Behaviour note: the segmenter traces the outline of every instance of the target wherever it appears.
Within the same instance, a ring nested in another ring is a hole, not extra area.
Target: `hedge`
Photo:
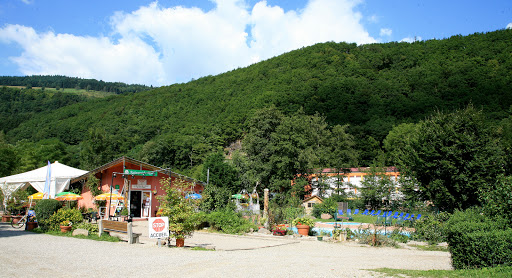
[[[450,245],[450,249],[452,260],[452,264],[455,269],[474,268],[491,267],[512,262],[512,229],[503,230],[482,231],[467,233],[462,233],[459,238],[461,240],[455,245]]]
[[[474,268],[478,268],[497,265],[511,260],[510,253],[504,252],[502,248],[507,248],[512,250],[511,239],[507,241],[502,239],[506,235],[512,235],[511,231],[507,226],[506,220],[498,217],[491,218],[484,215],[477,209],[470,209],[463,212],[459,211],[454,213],[445,226],[448,245],[452,260],[452,265],[455,269]]]

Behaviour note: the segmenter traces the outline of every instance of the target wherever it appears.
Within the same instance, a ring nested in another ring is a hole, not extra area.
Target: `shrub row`
[[[512,262],[512,229],[503,230],[483,231],[462,234],[461,241],[456,245],[452,254],[452,264],[455,269],[492,267],[506,263]]]
[[[490,218],[485,216],[475,209],[462,212],[455,212],[448,222],[446,230],[447,234],[447,240],[452,260],[452,265],[455,269],[476,268],[494,266],[512,261],[512,230],[507,228],[506,220],[499,218]]]

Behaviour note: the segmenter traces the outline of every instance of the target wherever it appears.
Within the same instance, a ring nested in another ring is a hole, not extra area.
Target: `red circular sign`
[[[165,222],[161,219],[157,219],[153,221],[152,226],[153,230],[156,232],[160,232],[164,230],[165,226]]]

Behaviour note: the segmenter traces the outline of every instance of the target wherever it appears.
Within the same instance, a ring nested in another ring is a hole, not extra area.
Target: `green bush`
[[[512,229],[503,230],[481,231],[461,234],[461,240],[453,250],[450,247],[450,252],[452,252],[452,264],[455,269],[457,269],[491,267],[512,262]]]
[[[512,223],[512,200],[511,196],[512,188],[512,176],[501,176],[499,178],[494,186],[494,189],[487,191],[483,194],[483,207],[487,215],[501,215],[506,218],[511,225]]]
[[[62,225],[69,225],[68,223],[74,227],[72,228],[75,228],[77,224],[81,223],[83,221],[83,217],[80,211],[81,210],[75,209],[65,208],[61,208],[50,217],[47,221],[50,230],[59,230],[59,226]]]
[[[99,229],[97,224],[94,224],[85,222],[81,222],[73,226],[77,229],[83,229],[88,230],[90,234],[97,233],[99,232]]]
[[[338,211],[338,206],[337,202],[336,197],[332,197],[330,198],[324,199],[324,202],[320,204],[316,204],[313,208],[313,212],[312,213],[314,217],[319,218],[320,218],[322,213],[330,214],[332,215]]]
[[[389,238],[395,241],[403,243],[407,243],[410,239],[407,235],[403,234],[401,229],[394,229],[389,236]]]
[[[428,215],[423,217],[419,220],[415,221],[414,224],[415,231],[413,234],[413,239],[425,240],[431,245],[446,241],[446,234],[445,227],[446,223],[449,219],[451,214],[446,212],[442,212],[434,215]]]
[[[280,206],[276,203],[271,203],[269,206],[269,222],[271,227],[276,225],[288,223],[289,225],[292,220],[301,215],[304,215],[304,206]]]
[[[395,240],[391,239],[384,235],[377,232],[378,231],[373,231],[368,228],[363,229],[359,228],[358,230],[353,231],[353,238],[362,244],[367,244],[371,246],[383,246],[398,247],[398,245]]]
[[[255,229],[258,227],[249,220],[242,217],[234,211],[225,209],[225,210],[214,211],[204,217],[206,221],[210,227],[219,231],[230,234],[237,234],[249,232],[251,229]]]
[[[447,223],[445,231],[450,253],[451,253],[452,265],[455,269],[470,268],[474,268],[492,265],[494,262],[502,260],[504,257],[494,257],[498,255],[507,257],[507,254],[498,250],[499,254],[493,252],[491,246],[494,248],[500,248],[505,245],[511,248],[510,241],[507,243],[499,239],[507,228],[507,220],[500,218],[495,218],[487,217],[478,209],[469,209],[465,211],[456,211]],[[500,242],[492,243],[495,239]]]
[[[34,211],[35,209],[36,218],[38,222],[38,226],[44,231],[50,230],[49,229],[49,224],[47,224],[48,219],[57,211],[62,207],[62,203],[58,201],[53,199],[44,199],[39,201],[38,202],[35,206]]]

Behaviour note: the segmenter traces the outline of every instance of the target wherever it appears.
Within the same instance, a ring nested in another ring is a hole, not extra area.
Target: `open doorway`
[[[141,216],[142,191],[130,191],[130,213],[132,218],[140,218]]]

